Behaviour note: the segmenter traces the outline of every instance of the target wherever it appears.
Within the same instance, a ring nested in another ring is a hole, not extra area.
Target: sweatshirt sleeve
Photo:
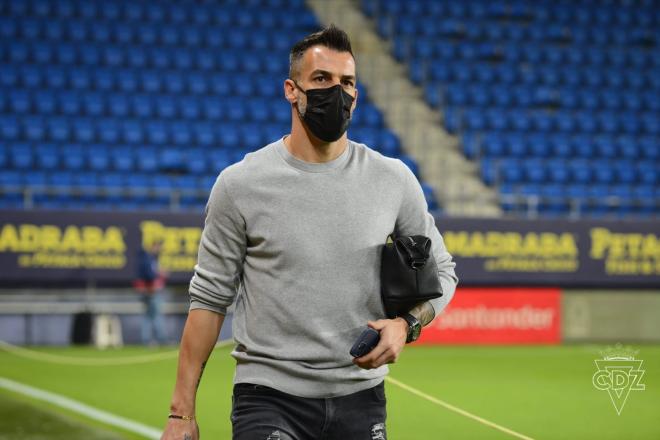
[[[197,263],[189,286],[190,304],[190,310],[197,309],[206,309],[225,315],[227,307],[233,303],[235,297],[242,272],[246,249],[246,229],[244,219],[239,212],[230,195],[225,176],[222,172],[213,186],[206,208],[205,223],[199,246]]]
[[[405,170],[404,193],[397,218],[395,229],[395,235],[399,236],[414,235],[423,235],[430,238],[432,242],[432,250],[438,269],[438,273],[443,291],[443,295],[430,301],[437,317],[453,298],[458,281],[454,268],[456,264],[452,261],[452,257],[447,251],[442,237],[437,228],[433,217],[428,211],[428,207],[421,187],[415,176],[407,166],[402,163]]]

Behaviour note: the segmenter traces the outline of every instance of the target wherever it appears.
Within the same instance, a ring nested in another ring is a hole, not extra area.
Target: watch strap
[[[409,313],[407,313],[400,316],[403,319],[408,323],[408,330],[406,342],[407,343],[413,342],[417,340],[421,332],[421,323],[416,317]]]

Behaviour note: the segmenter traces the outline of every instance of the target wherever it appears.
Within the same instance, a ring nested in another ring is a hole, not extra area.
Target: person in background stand
[[[159,256],[161,248],[161,242],[155,242],[147,249],[141,248],[138,257],[138,279],[136,283],[136,288],[141,295],[141,299],[145,306],[145,313],[143,317],[141,329],[141,335],[142,343],[146,345],[152,344],[154,335],[158,344],[163,345],[167,343],[164,321],[162,313],[162,293],[165,283],[165,273],[160,270],[159,265]]]

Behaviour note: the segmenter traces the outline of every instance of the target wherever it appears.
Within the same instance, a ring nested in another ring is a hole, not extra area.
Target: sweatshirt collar
[[[346,149],[336,158],[328,162],[316,163],[312,163],[301,160],[292,155],[288,150],[282,138],[275,143],[275,148],[280,156],[291,166],[300,170],[303,171],[315,173],[323,173],[338,169],[345,164],[352,153],[353,147],[352,143],[349,139]]]

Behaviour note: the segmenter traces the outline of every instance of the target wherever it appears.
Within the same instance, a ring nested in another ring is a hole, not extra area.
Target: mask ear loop
[[[291,80],[294,84],[296,88],[297,88],[306,95],[307,92],[301,88],[295,80],[291,79]]]

